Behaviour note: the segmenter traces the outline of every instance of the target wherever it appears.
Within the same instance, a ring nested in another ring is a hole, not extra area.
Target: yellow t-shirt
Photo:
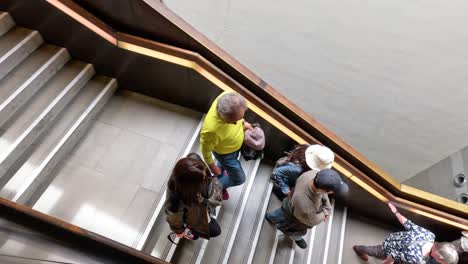
[[[243,120],[236,121],[236,124],[229,124],[224,122],[219,116],[216,109],[218,98],[229,92],[224,92],[214,100],[208,112],[205,117],[203,125],[200,134],[200,146],[201,152],[206,163],[209,164],[214,163],[211,155],[211,151],[214,151],[219,154],[228,154],[236,151],[240,149],[244,139]]]

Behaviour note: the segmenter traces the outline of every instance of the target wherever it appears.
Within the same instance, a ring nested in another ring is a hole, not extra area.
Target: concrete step
[[[42,86],[46,82],[68,61],[70,57],[66,49],[50,45],[44,45],[35,51],[0,81],[0,127],[11,118],[11,116],[29,100]]]
[[[287,263],[292,264],[294,257],[295,250],[294,249],[295,245],[293,241],[287,237],[282,233],[277,231],[275,239],[275,243],[273,247],[272,248],[272,252],[275,252],[270,255],[270,257],[274,256],[273,258],[273,262],[271,262],[272,258],[270,258],[270,263],[277,264],[282,264]]]
[[[323,261],[328,257],[328,248],[330,244],[330,240],[331,230],[333,222],[333,218],[334,210],[327,223],[323,223],[316,226],[315,234],[312,241],[308,242],[308,244],[313,244],[313,246],[307,253],[314,257],[310,257],[310,264],[329,264]],[[334,203],[331,204],[334,205]]]
[[[329,219],[331,226],[328,243],[326,244],[325,253],[323,263],[335,263],[339,264],[342,260],[342,255],[344,236],[344,232],[345,230],[343,224],[347,223],[346,222],[346,210],[344,206],[340,204],[336,203],[334,207],[333,217]]]
[[[241,163],[247,176],[246,182],[241,186],[233,187],[239,189],[242,187],[242,191],[235,206],[229,207],[230,198],[221,208],[221,212],[218,218],[223,231],[221,235],[215,239],[208,241],[202,241],[207,245],[203,255],[199,255],[200,263],[227,263],[228,257],[230,253],[239,229],[240,222],[244,215],[251,192],[255,190],[253,188],[257,174],[258,168],[260,164],[260,160],[254,161],[246,161],[240,156]]]
[[[309,264],[314,256],[312,254],[314,247],[314,239],[317,227],[313,227],[313,228],[308,230],[307,234],[304,238],[308,244],[308,246],[306,249],[302,249],[298,247],[298,246],[294,244],[292,249],[294,252],[293,256],[293,260],[292,260],[294,264]]]
[[[277,229],[270,224],[264,218],[261,219],[262,223],[261,229],[257,245],[251,249],[255,250],[252,258],[251,256],[250,262],[246,263],[273,263],[276,253],[277,244],[278,242]],[[277,209],[281,207],[281,202],[276,196],[272,194],[268,200],[268,204],[266,212],[270,212]]]
[[[269,189],[270,177],[273,168],[271,164],[267,164],[262,161],[259,165],[250,194],[246,202],[246,207],[244,212],[242,215],[238,215],[238,230],[230,235],[228,247],[222,253],[219,263],[246,263],[249,257],[250,250],[255,242],[258,224],[263,221],[264,217],[263,206],[264,208],[264,199],[269,198],[268,193]]]
[[[36,49],[44,42],[40,34],[36,31],[20,27],[15,27],[0,37],[0,79],[1,79],[32,53]]]
[[[7,32],[16,25],[13,19],[10,15],[9,13],[4,12],[0,12],[0,36],[4,35]]]
[[[91,121],[96,115],[114,92],[117,87],[117,83],[115,79],[102,76],[96,76],[87,83],[68,106],[63,111],[51,128],[46,131],[45,135],[37,145],[27,151],[27,157],[21,161],[21,166],[4,188],[0,192],[0,196],[16,202],[28,204],[35,202],[28,203],[32,197],[40,196],[38,192],[40,188],[44,189],[52,181],[51,172],[60,160],[66,156],[86,131]]]
[[[70,101],[75,96],[94,73],[92,65],[76,61],[72,61],[64,66],[52,79],[48,81],[38,93],[34,96],[1,128],[0,143],[0,187],[9,182],[9,177],[3,177],[10,175],[8,172],[10,168],[53,122],[55,118]]]
[[[174,164],[183,151],[186,139],[192,137],[193,130],[199,123],[201,114],[145,96],[124,90],[118,90],[110,99],[101,112],[93,121],[89,130],[69,155],[60,161],[39,190],[30,200],[34,209],[61,219],[129,246],[133,246],[144,240],[144,233],[154,212],[154,206],[158,204],[161,190],[165,184]]]

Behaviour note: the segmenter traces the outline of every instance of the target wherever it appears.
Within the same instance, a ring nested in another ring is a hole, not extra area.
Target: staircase
[[[0,12],[0,196],[56,217],[172,263],[305,263],[309,264],[348,263],[360,263],[357,258],[343,259],[343,248],[347,227],[347,208],[335,203],[333,213],[328,222],[317,226],[310,230],[305,238],[309,246],[305,249],[301,249],[265,221],[264,214],[280,206],[280,201],[271,194],[272,185],[269,178],[273,165],[264,161],[241,161],[247,176],[246,184],[230,189],[230,198],[219,210],[217,218],[222,228],[221,237],[195,241],[181,240],[178,245],[171,244],[166,237],[170,231],[164,219],[163,205],[167,179],[175,162],[189,153],[199,151],[199,133],[203,119],[202,113],[122,89],[118,90],[116,79],[96,74],[91,64],[72,59],[66,49],[45,43],[39,32],[17,26],[9,14]],[[23,255],[33,258],[36,254],[31,245],[24,246]],[[58,251],[46,257],[41,256],[45,262],[63,258]],[[5,253],[6,247],[0,247],[0,252]]]

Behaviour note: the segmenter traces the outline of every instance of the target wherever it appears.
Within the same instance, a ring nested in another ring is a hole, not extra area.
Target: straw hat
[[[306,149],[305,154],[306,162],[309,167],[314,170],[320,171],[320,170],[328,168],[328,169],[332,167],[332,164],[334,160],[334,153],[328,148],[324,146],[320,145],[311,145]]]

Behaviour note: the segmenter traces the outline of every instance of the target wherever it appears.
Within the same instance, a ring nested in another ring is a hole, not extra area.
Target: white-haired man
[[[226,189],[230,187],[240,185],[244,183],[246,177],[240,163],[237,159],[244,139],[244,131],[251,128],[251,125],[243,120],[247,105],[245,99],[237,93],[233,92],[222,92],[213,102],[204,120],[203,126],[200,133],[200,148],[204,159],[213,174],[218,176],[219,180],[223,186],[223,200],[229,199],[229,195]],[[219,165],[215,165],[212,155],[213,154]]]

